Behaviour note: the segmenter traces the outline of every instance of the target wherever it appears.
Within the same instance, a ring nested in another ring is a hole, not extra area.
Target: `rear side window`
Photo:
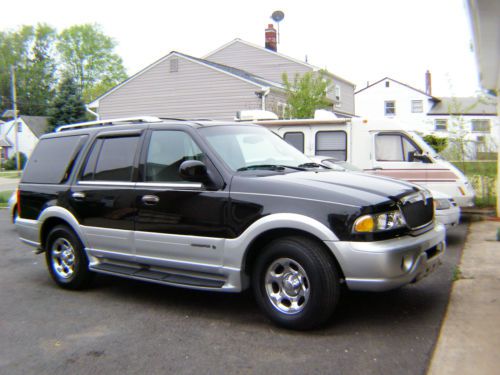
[[[73,136],[52,138],[48,138],[40,140],[32,154],[23,174],[22,183],[28,183],[59,184],[66,182],[73,168],[76,159],[84,144],[87,137],[86,135]]]
[[[347,160],[347,136],[346,132],[342,131],[321,131],[316,133],[316,144],[315,155],[331,156],[339,160],[343,161]]]
[[[83,170],[82,180],[111,181],[130,181],[132,176],[134,161],[139,141],[139,136],[128,136],[124,137],[118,137],[97,139],[93,146]]]

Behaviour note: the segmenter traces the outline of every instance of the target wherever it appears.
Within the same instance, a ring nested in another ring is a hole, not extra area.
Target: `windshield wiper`
[[[299,165],[298,167],[303,168],[325,168],[324,166],[318,163],[312,162],[307,162],[309,163],[304,163]]]
[[[264,169],[280,171],[287,169],[292,169],[302,171],[306,170],[306,169],[300,166],[299,167],[283,165],[269,164],[263,164],[259,165],[252,165],[244,167],[237,169],[237,171],[244,171],[256,169]]]

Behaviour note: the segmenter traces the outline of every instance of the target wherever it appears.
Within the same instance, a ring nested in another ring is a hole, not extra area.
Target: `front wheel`
[[[319,243],[311,239],[295,236],[275,240],[268,244],[254,266],[252,278],[253,288],[256,299],[260,307],[272,321],[281,326],[294,329],[311,329],[325,323],[331,316],[338,302],[340,291],[339,272],[334,261]]]
[[[76,234],[67,226],[61,225],[53,228],[48,235],[46,243],[46,261],[49,272],[54,281],[61,287],[67,289],[82,289],[89,285],[93,275],[88,266],[88,259],[84,251],[83,245]]]

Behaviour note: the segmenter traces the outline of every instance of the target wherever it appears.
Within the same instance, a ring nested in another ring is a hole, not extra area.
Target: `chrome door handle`
[[[72,195],[73,199],[78,200],[82,200],[86,197],[85,193],[81,192],[73,192]]]
[[[159,203],[160,200],[158,196],[152,195],[144,195],[142,198],[142,202],[146,205],[154,205],[158,203]]]

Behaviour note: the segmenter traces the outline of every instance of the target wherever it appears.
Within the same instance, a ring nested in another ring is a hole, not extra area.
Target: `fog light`
[[[403,255],[401,267],[404,272],[408,272],[412,268],[414,259],[413,260],[413,255],[405,255],[404,257]]]

